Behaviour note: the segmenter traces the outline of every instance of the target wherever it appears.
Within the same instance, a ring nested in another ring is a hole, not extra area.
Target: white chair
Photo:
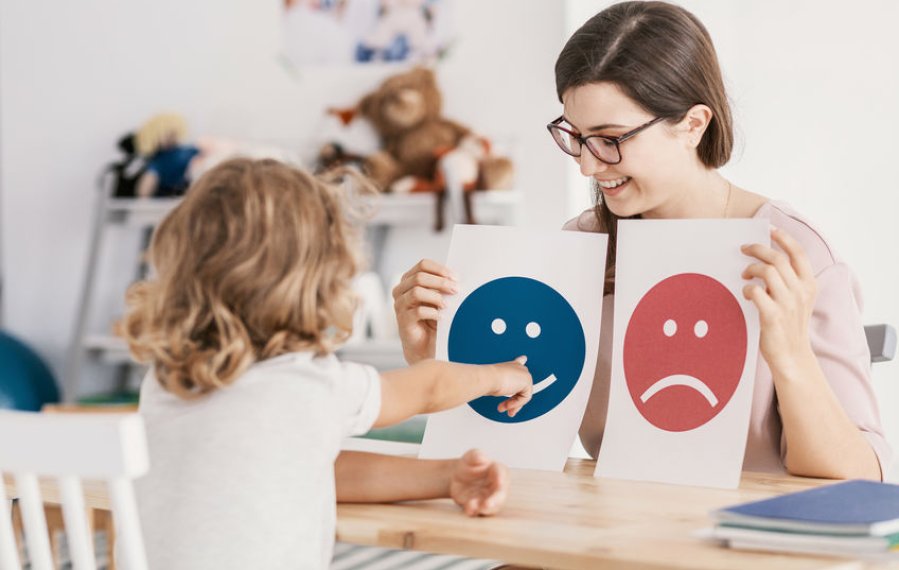
[[[143,420],[138,414],[50,414],[27,412],[0,411],[0,483],[4,472],[14,475],[16,497],[20,503],[28,552],[32,570],[52,570],[53,565],[38,477],[54,477],[59,489],[71,558],[75,570],[96,569],[96,563],[80,480],[105,481],[108,487],[116,534],[118,566],[127,570],[145,570],[147,566],[132,481],[148,472],[149,462]],[[21,570],[16,545],[5,487],[0,484],[0,570]]]

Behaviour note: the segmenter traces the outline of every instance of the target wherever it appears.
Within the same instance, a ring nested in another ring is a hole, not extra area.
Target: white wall
[[[281,45],[279,0],[221,2],[214,0],[88,0],[47,4],[21,0],[0,0],[0,189],[3,193],[0,226],[5,289],[3,297],[4,326],[33,345],[60,373],[70,335],[87,252],[90,211],[98,168],[115,157],[114,143],[120,135],[160,110],[175,110],[186,115],[193,132],[277,142],[305,141],[321,123],[326,105],[350,105],[388,73],[383,70],[308,70],[294,78],[276,59]],[[437,73],[445,94],[445,114],[490,135],[515,139],[519,156],[529,157],[518,164],[518,183],[526,197],[522,222],[535,225],[558,226],[565,213],[563,167],[553,160],[552,144],[541,126],[556,109],[551,67],[563,39],[562,8],[554,2],[530,3],[525,11],[517,0],[457,0],[455,8],[459,42]],[[424,255],[440,256],[439,240],[414,240],[396,241],[399,268]],[[114,311],[131,268],[105,267],[108,312]],[[136,245],[135,237],[119,232],[107,258],[121,265]]]
[[[885,322],[899,326],[899,266],[895,249],[899,243],[899,183],[896,176],[899,124],[899,33],[899,3],[889,0],[857,0],[849,4],[799,0],[768,0],[749,2],[710,0],[681,0],[681,4],[695,13],[707,26],[716,44],[734,107],[738,132],[737,153],[723,173],[742,187],[792,204],[816,223],[858,274],[865,294],[865,322]],[[874,365],[874,384],[888,436],[894,446],[899,446],[899,361]],[[569,33],[609,3],[590,0],[569,0],[566,22]],[[568,172],[572,209],[586,201],[586,186],[576,170]],[[891,472],[892,479],[899,478],[899,464]]]

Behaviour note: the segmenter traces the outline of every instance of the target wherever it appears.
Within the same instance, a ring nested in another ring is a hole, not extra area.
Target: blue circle
[[[580,377],[585,360],[585,338],[582,326],[576,312],[561,294],[542,282],[525,277],[505,277],[488,282],[475,290],[461,303],[450,327],[448,345],[449,361],[472,364],[491,364],[510,361],[522,355],[527,356],[527,365],[536,387],[545,386],[512,418],[496,408],[506,398],[490,396],[481,397],[468,404],[473,410],[487,419],[503,423],[519,423],[539,417],[556,407],[568,396]]]

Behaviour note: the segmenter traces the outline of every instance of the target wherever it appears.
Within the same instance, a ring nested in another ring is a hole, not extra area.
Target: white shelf
[[[435,195],[430,193],[416,193],[414,194],[382,194],[377,198],[376,211],[369,223],[376,225],[398,226],[405,225],[413,226],[432,225],[436,214]],[[478,222],[491,224],[506,223],[515,218],[520,200],[520,192],[515,190],[488,190],[486,191],[475,191],[473,195],[473,209]],[[447,201],[446,210],[449,221],[451,215],[449,201]]]
[[[337,350],[337,355],[341,360],[366,364],[370,365],[380,371],[397,369],[408,366],[403,356],[401,342],[397,340],[372,340],[346,345]]]
[[[180,202],[182,198],[109,198],[106,203],[106,212],[109,222],[133,225],[155,225],[160,221]]]
[[[435,213],[435,195],[428,193],[414,194],[382,194],[375,198],[374,214],[369,223],[375,225],[407,225],[432,225]],[[106,211],[110,222],[133,225],[155,225],[179,203],[182,198],[109,198],[106,204]],[[520,192],[512,190],[475,191],[473,198],[474,211],[479,223],[504,223],[515,216],[520,202]],[[449,203],[446,210],[449,216]]]
[[[83,342],[83,348],[90,354],[106,363],[118,364],[121,363],[136,363],[131,357],[126,342],[119,337],[112,335],[95,334],[86,336]]]
[[[108,225],[123,225],[141,227],[155,226],[180,203],[182,197],[160,198],[114,198],[101,195],[97,202],[86,276],[84,282],[74,338],[72,342],[66,364],[64,393],[67,402],[79,397],[78,385],[83,359],[87,358],[109,364],[133,363],[124,341],[110,334],[87,334],[87,326],[104,229]],[[437,197],[430,193],[411,194],[381,194],[373,199],[373,213],[367,224],[373,231],[368,235],[375,259],[372,264],[375,268],[391,227],[432,228],[435,222]],[[472,192],[473,209],[477,223],[508,225],[517,223],[521,194],[518,190],[489,190]],[[386,341],[368,341],[343,347],[337,352],[341,359],[372,365],[380,371],[406,367],[399,340]],[[446,228],[460,221],[459,209],[461,205],[457,195],[455,205],[451,196],[447,196],[444,208]]]
[[[380,371],[405,367],[406,363],[403,357],[401,344],[399,340],[390,340],[386,341],[366,341],[343,346],[337,352],[338,356],[343,360],[370,364]],[[84,340],[83,347],[88,353],[106,363],[135,363],[131,357],[126,342],[122,339],[113,335],[96,334],[87,336]]]

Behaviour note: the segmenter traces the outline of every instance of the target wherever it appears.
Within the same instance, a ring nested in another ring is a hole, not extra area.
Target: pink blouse
[[[810,323],[810,340],[819,363],[832,389],[848,416],[871,445],[880,463],[882,475],[887,473],[892,453],[885,438],[876,400],[870,381],[870,354],[861,320],[862,304],[859,284],[850,269],[837,255],[819,232],[785,203],[768,201],[752,217],[769,219],[772,226],[784,230],[801,244],[809,259],[817,280],[817,297]],[[749,471],[785,472],[784,459],[786,453],[786,440],[783,435],[772,374],[763,357],[759,354],[747,444],[744,457],[743,469]],[[592,397],[601,400],[590,405],[595,415],[599,409],[602,417],[591,417],[589,422],[601,431],[605,428],[611,365],[612,340],[613,294],[604,297],[602,332]],[[599,232],[599,226],[592,209],[565,223],[564,230]]]

